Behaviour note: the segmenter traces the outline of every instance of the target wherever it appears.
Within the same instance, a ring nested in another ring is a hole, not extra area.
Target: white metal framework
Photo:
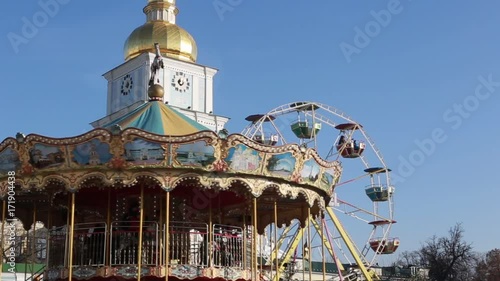
[[[298,223],[285,229],[269,230],[282,235],[274,241],[271,234],[269,238],[269,245],[277,245],[282,253],[281,260],[297,256],[318,260],[326,255],[325,247],[330,256],[327,260],[345,263],[362,263],[362,267],[369,268],[376,263],[380,255],[393,253],[399,244],[399,240],[390,236],[390,231],[394,222],[394,189],[390,180],[390,172],[380,152],[361,124],[332,106],[314,102],[296,102],[280,106],[264,114],[251,115],[245,119],[251,123],[243,130],[242,134],[260,143],[270,145],[282,145],[292,143],[297,143],[304,147],[316,149],[326,161],[339,161],[343,167],[342,179],[337,184],[323,219],[310,220],[310,237],[305,238],[308,231],[299,231]],[[338,262],[339,268],[343,267]],[[337,257],[343,254],[343,258]]]

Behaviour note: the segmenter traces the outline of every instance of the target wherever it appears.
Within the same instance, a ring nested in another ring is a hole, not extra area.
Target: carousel
[[[315,249],[311,228],[317,232],[322,253],[322,276],[326,274],[325,249],[336,260],[336,276],[348,275],[336,255],[343,251],[337,240],[342,240],[355,259],[355,263],[367,280],[377,279],[371,268],[377,255],[394,253],[400,240],[389,237],[389,228],[394,222],[392,212],[386,217],[379,212],[382,204],[391,202],[393,190],[381,183],[380,174],[385,176],[391,171],[382,167],[365,169],[363,173],[371,179],[365,193],[375,207],[374,211],[367,211],[337,198],[336,188],[346,182],[339,182],[343,171],[340,158],[360,158],[364,144],[356,148],[345,128],[356,129],[354,123],[337,125],[342,131],[333,146],[336,152],[329,151],[330,159],[322,157],[312,143],[319,140],[312,137],[320,123],[307,121],[311,126],[297,133],[295,121],[290,126],[290,131],[304,142],[284,143],[285,133],[264,133],[264,124],[273,121],[276,126],[276,118],[271,114],[250,116],[251,125],[240,134],[228,135],[225,130],[215,133],[179,113],[161,101],[164,92],[162,86],[155,84],[149,88],[150,101],[129,114],[104,128],[96,129],[80,136],[58,139],[33,134],[26,136],[20,133],[14,138],[9,138],[0,143],[0,157],[3,162],[0,172],[0,186],[3,208],[2,242],[7,263],[10,251],[15,251],[14,261],[21,263],[42,265],[33,275],[49,280],[264,280],[288,280],[298,271],[290,272],[299,248],[302,253],[302,275],[312,266],[313,256],[306,253]],[[367,243],[375,257],[368,260],[366,249],[358,250],[333,210],[360,217],[362,212],[375,219],[365,222],[374,227]],[[24,236],[9,235],[6,229],[17,220],[32,229]],[[327,222],[328,218],[335,223],[334,228],[340,233],[339,237],[332,237]],[[273,247],[266,252],[262,247],[268,237]],[[12,250],[9,241],[18,241],[17,247]],[[34,227],[36,223],[45,225],[41,230]],[[294,237],[286,244],[286,238]]]
[[[15,260],[27,259],[33,262],[45,264],[43,276],[49,280],[123,280],[131,278],[139,280],[194,279],[259,280],[256,241],[269,225],[286,226],[296,219],[303,224],[308,218],[322,216],[342,171],[339,162],[323,160],[314,149],[303,149],[297,144],[278,146],[265,145],[239,134],[227,135],[210,131],[182,116],[160,100],[163,94],[162,86],[155,85],[149,88],[150,102],[106,128],[97,129],[79,136],[59,139],[35,135],[22,135],[4,140],[0,145],[0,156],[8,161],[9,170],[1,169],[1,184],[4,221],[20,220],[27,226],[41,221],[46,227],[44,240],[32,230],[32,249],[21,249]],[[276,171],[270,163],[285,156],[295,163],[289,172]],[[313,179],[302,176],[311,164],[320,169]],[[143,128],[167,129],[168,135],[154,133]],[[120,124],[134,123],[134,127],[122,128]]]
[[[341,263],[352,264],[363,280],[377,280],[377,275],[371,268],[380,255],[394,253],[400,242],[389,234],[395,221],[393,217],[393,188],[390,183],[390,170],[361,125],[332,107],[312,102],[296,102],[284,105],[267,113],[248,116],[249,125],[240,133],[229,134],[227,130],[207,125],[192,116],[204,114],[189,106],[187,110],[167,102],[167,87],[171,88],[164,69],[168,63],[187,62],[191,64],[196,60],[196,46],[191,36],[174,24],[178,11],[173,0],[148,0],[145,12],[149,21],[133,32],[127,42],[125,55],[128,64],[151,56],[150,78],[140,82],[127,73],[119,91],[123,99],[143,81],[146,101],[127,105],[119,116],[113,112],[98,122],[96,128],[82,135],[64,138],[19,133],[0,142],[0,197],[2,201],[1,239],[4,274],[22,270],[15,280],[253,280],[320,280],[313,276],[313,267],[318,268],[322,280],[354,280],[358,274],[350,273]],[[361,203],[347,203],[336,190],[346,184],[356,185],[364,180],[369,180]],[[370,228],[360,242],[348,234],[339,214],[354,218]],[[195,95],[188,76],[178,70],[172,80],[172,91]],[[350,179],[341,181],[348,164],[343,161],[358,161],[357,174],[347,174]],[[178,40],[161,41],[167,35]],[[328,266],[328,254],[335,266]],[[206,116],[213,115],[208,107]]]

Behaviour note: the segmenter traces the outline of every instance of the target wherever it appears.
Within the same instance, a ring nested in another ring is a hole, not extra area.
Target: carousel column
[[[254,273],[253,267],[255,262],[254,260],[256,259],[255,246],[254,232],[253,223],[253,216],[254,218],[253,211],[254,208],[253,205],[252,206],[252,210],[251,212],[252,214],[250,223],[252,232],[251,233],[251,246],[250,244],[251,250],[251,255],[250,268],[250,272],[251,280],[254,280],[254,276],[255,272]],[[250,203],[252,204],[254,203]]]
[[[253,281],[255,272],[254,274],[253,268],[255,261],[256,257],[255,246],[254,231],[255,233],[253,226],[253,211],[252,212],[252,221],[250,222],[251,226],[250,230],[251,229],[252,230],[251,235],[251,246],[250,244],[251,250],[250,248],[251,252],[250,268],[250,272],[251,278]],[[253,209],[253,207],[252,206],[252,211]]]
[[[259,273],[260,271],[259,277],[263,275],[264,272],[263,267],[262,256],[264,252],[264,244],[267,244],[267,236],[263,236],[265,235],[265,228],[264,231],[264,235],[259,236],[259,253],[260,255],[258,260],[258,264]],[[269,228],[269,243],[271,246],[272,242],[272,232],[271,234],[272,228]],[[273,261],[270,262],[272,268]],[[271,271],[270,276],[272,276],[272,272]]]
[[[51,241],[50,237],[51,233],[50,232],[52,228],[52,203],[49,203],[49,211],[47,221],[48,236],[46,242],[47,240],[46,249],[46,268],[49,268],[50,262],[50,257]],[[49,202],[51,202],[52,194],[50,194],[48,200],[49,198]]]
[[[36,252],[36,240],[37,242],[36,235],[36,222],[37,216],[36,218],[37,208],[36,203],[34,203],[33,206],[33,223],[32,242],[32,246],[31,244],[32,252],[32,262],[33,264],[31,266],[31,276],[35,275],[34,274],[34,265],[36,258],[37,253]],[[25,272],[26,274],[26,269]]]
[[[275,280],[280,280],[280,276],[279,259],[279,250],[277,238],[278,224],[278,217],[277,200],[275,200],[274,203],[274,222],[275,226],[274,237],[275,259],[276,258],[275,264],[276,276]]]
[[[208,230],[209,244],[208,249],[210,250],[206,251],[211,253],[208,254],[208,261],[210,269],[210,277],[213,278],[214,268],[213,264],[214,264],[213,258],[214,256],[212,252],[214,250],[210,249],[215,247],[213,247],[214,242],[213,241],[213,227],[212,206],[212,202],[210,199],[209,204],[209,221]]]
[[[309,205],[308,210],[308,230],[307,228],[308,234],[308,242],[307,240],[309,256],[308,262],[309,264],[309,281],[313,280],[312,279],[312,256],[311,241],[312,243],[311,234],[311,225],[310,220],[312,219],[311,216],[311,208]]]
[[[166,219],[165,226],[165,280],[168,281],[169,271],[169,261],[170,233],[170,193],[168,190],[166,194],[165,211],[165,221]]]
[[[323,277],[323,281],[326,281],[326,268],[325,251],[325,246],[324,227],[325,227],[324,220],[324,211],[321,211],[321,231],[322,249],[322,265]]]
[[[141,184],[140,191],[140,210],[139,225],[139,229],[138,250],[137,263],[138,271],[137,280],[139,281],[141,280],[142,264],[142,248],[143,232],[144,204],[144,184]]]
[[[253,280],[256,281],[258,280],[257,272],[258,272],[257,248],[257,232],[258,234],[257,227],[257,222],[258,224],[257,217],[257,198],[253,198],[253,230],[252,234],[253,238],[254,260],[254,263],[252,264]]]
[[[160,195],[159,206],[159,217],[157,218],[159,223],[159,230],[162,235],[159,235],[159,239],[158,237],[159,242],[157,247],[158,249],[158,260],[157,264],[160,266],[164,265],[163,264],[163,248],[162,248],[164,244],[164,232],[162,231],[163,225],[163,200],[161,200],[161,196]]]
[[[69,263],[68,261],[69,272],[68,281],[72,281],[73,273],[73,266],[72,268],[73,262],[73,257],[74,237],[74,233],[75,213],[75,193],[71,193],[71,200],[70,219],[69,240]]]
[[[302,280],[306,281],[305,276],[305,261],[306,253],[304,245],[305,247],[305,239],[303,234],[301,238],[302,250]],[[303,227],[308,227],[308,220],[304,220],[306,221],[306,225]],[[301,214],[304,214],[304,211],[302,210]],[[302,208],[303,210],[303,207]]]
[[[242,266],[244,274],[243,276],[246,280],[247,276],[247,234],[246,217],[247,213],[246,212],[246,207],[245,210],[243,214],[243,232],[242,237],[243,241],[242,260]]]
[[[4,246],[4,226],[6,222],[5,217],[6,217],[5,213],[6,211],[6,198],[3,198],[2,203],[2,223],[1,230],[0,245],[2,246],[2,250]],[[0,269],[0,280],[2,280],[2,274],[3,270]],[[3,260],[0,264],[1,265],[3,266]]]
[[[66,216],[67,214],[66,221],[65,237],[65,241],[64,250],[65,248],[64,255],[64,267],[65,269],[68,265],[69,255],[68,257],[69,252],[69,250],[68,252],[70,241],[69,243],[70,236],[69,229],[71,221],[71,211],[70,213],[71,207],[71,196],[68,196],[67,209]]]
[[[111,233],[111,188],[108,189],[107,212],[106,222],[105,235],[106,235],[105,242],[105,266],[110,266],[111,262]]]

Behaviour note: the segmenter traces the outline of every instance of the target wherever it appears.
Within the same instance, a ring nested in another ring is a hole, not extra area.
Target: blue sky
[[[198,63],[221,69],[215,81],[215,112],[232,118],[227,128],[232,132],[240,132],[246,124],[243,118],[250,114],[264,112],[280,105],[299,100],[313,100],[339,108],[363,124],[382,152],[388,165],[401,177],[397,183],[396,212],[397,223],[392,232],[402,240],[401,251],[417,249],[428,237],[446,235],[448,229],[458,222],[462,222],[467,240],[473,243],[475,250],[484,252],[499,246],[500,228],[497,217],[500,212],[498,180],[495,176],[500,152],[497,143],[500,133],[497,125],[500,100],[500,40],[498,34],[500,2],[496,1],[426,1],[422,0],[380,1],[326,1],[304,2],[249,0],[208,0],[204,1],[178,1],[180,12],[177,22],[192,34],[197,41],[199,50]],[[21,44],[16,46],[9,41],[8,33],[22,34],[23,18],[30,20],[42,10],[37,1],[10,1],[3,2],[0,20],[0,52],[3,58],[0,66],[2,77],[0,139],[15,135],[19,131],[58,137],[78,135],[90,129],[89,123],[104,116],[106,108],[106,83],[102,74],[123,62],[123,44],[130,32],[145,21],[141,11],[146,1],[136,0],[81,1],[59,0],[59,10]],[[233,7],[221,13],[216,10],[213,3],[234,3]],[[433,148],[427,151],[417,144],[434,137]],[[347,44],[357,49],[347,57],[341,47]],[[374,24],[377,15],[391,15],[381,23]],[[358,30],[366,34],[367,27],[371,35],[360,41]],[[363,185],[359,185],[359,196],[364,196]],[[412,162],[410,171],[404,161]],[[410,159],[423,155],[417,162]]]

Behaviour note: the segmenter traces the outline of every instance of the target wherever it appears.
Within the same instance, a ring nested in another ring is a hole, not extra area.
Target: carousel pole
[[[73,240],[74,233],[75,213],[75,193],[71,193],[71,203],[70,220],[70,224],[69,245],[69,272],[68,281],[72,281],[73,270],[72,266],[73,262],[73,250],[74,244],[73,246],[74,238]]]
[[[165,210],[165,221],[166,219],[165,228],[165,277],[165,281],[168,281],[169,271],[169,248],[170,236],[169,232],[170,228],[170,191],[167,191],[166,195]]]
[[[32,242],[32,255],[31,272],[31,276],[35,275],[34,274],[34,262],[36,255],[36,222],[37,216],[36,218],[37,208],[36,203],[34,203],[33,206],[33,223]],[[26,270],[25,271],[26,273]]]
[[[1,234],[0,241],[1,241],[0,245],[2,245],[2,248],[1,248],[3,251],[4,241],[4,226],[6,222],[5,215],[6,217],[5,211],[6,213],[6,198],[3,198],[2,203],[2,219]],[[4,270],[0,270],[0,280],[2,280],[2,271]]]
[[[275,227],[274,236],[275,258],[276,258],[275,264],[276,276],[275,280],[280,280],[280,276],[279,259],[279,249],[277,241],[277,234],[278,226],[277,228],[278,222],[278,217],[277,200],[275,200],[274,203],[274,223]]]
[[[66,227],[65,232],[66,238],[65,236],[65,241],[64,262],[64,266],[65,268],[68,264],[69,257],[68,256],[69,250],[68,252],[69,246],[69,234],[71,219],[71,198],[72,197],[68,196],[67,209]]]
[[[321,215],[321,231],[322,249],[322,265],[323,277],[323,281],[326,281],[326,268],[325,249],[325,244],[324,229],[325,225],[324,224],[324,213],[322,210]]]
[[[142,229],[143,231],[144,205],[144,185],[142,182],[140,189],[140,213],[139,232],[138,251],[138,255],[137,259],[138,259],[137,263],[138,267],[138,272],[137,281],[141,281],[142,263],[142,242],[143,236]]]
[[[304,236],[303,234],[301,238],[302,246],[302,280],[306,281],[305,276],[305,252],[304,243],[305,241]],[[307,222],[306,225],[307,227]],[[303,212],[302,213],[303,215]]]
[[[159,263],[157,264],[162,265],[163,263],[163,252],[162,248],[164,244],[164,235],[160,235],[159,240],[159,248],[158,259]],[[161,197],[160,195],[159,205],[160,203],[159,210],[159,217],[158,219],[160,227],[160,233],[163,220],[163,200],[162,202]]]
[[[106,226],[105,232],[106,238],[105,245],[106,243],[105,256],[105,266],[110,266],[111,260],[110,262],[111,256],[110,258],[111,252],[111,224],[111,188],[109,188],[108,191],[107,209]]]
[[[257,232],[258,234],[257,227],[257,222],[258,224],[257,217],[257,198],[253,198],[253,245],[255,257],[254,258],[254,263],[252,266],[252,271],[254,272],[253,276],[253,280],[256,281],[258,280],[257,275],[258,268],[257,251]]]
[[[247,268],[247,259],[246,261],[247,255],[247,240],[246,236],[247,232],[246,219],[246,209],[243,215],[243,232],[242,236],[243,242],[243,249],[242,262],[242,266],[244,270],[244,278],[246,278]]]
[[[250,267],[250,271],[251,279],[254,280],[254,273],[255,275],[253,268],[255,261],[254,261],[256,257],[255,248],[255,244],[254,246],[255,240],[253,236],[254,231],[252,231],[251,236],[251,246],[250,244],[251,250],[251,256]],[[252,226],[252,230],[253,228],[253,222],[250,222]],[[253,211],[252,212],[253,214]],[[253,216],[252,217],[253,219]]]
[[[50,203],[49,206],[49,211],[47,220],[47,224],[48,234],[50,238],[50,232],[52,228],[52,203]],[[50,260],[50,253],[51,245],[50,240],[52,239],[47,239],[47,242],[46,249],[48,249],[46,252],[46,268],[50,267],[49,266]],[[50,194],[49,197],[49,202],[51,202],[52,194]],[[0,279],[1,281],[1,277]]]
[[[308,242],[307,240],[308,245],[308,249],[309,255],[308,254],[309,271],[309,281],[313,280],[312,279],[312,256],[311,241],[312,243],[311,234],[311,225],[310,220],[312,219],[311,216],[311,207],[308,207],[308,230],[307,228],[308,234]]]
[[[207,250],[208,256],[208,264],[210,268],[210,277],[213,278],[213,269],[214,271],[213,264],[213,253],[211,252],[213,247],[214,242],[213,241],[213,231],[212,224],[213,226],[212,207],[212,200],[210,200],[209,205],[209,220],[208,233],[209,239],[208,252]]]
[[[267,242],[267,240],[264,240],[265,236],[263,237],[264,236],[259,236],[259,249],[260,257],[259,257],[257,266],[260,270],[260,274],[263,274],[264,271],[263,270],[262,253],[264,252],[264,248],[263,241],[263,239],[266,244]],[[270,243],[271,245],[271,233],[269,235]],[[265,235],[265,229],[264,231],[264,235]],[[272,265],[272,260],[271,262],[271,267]],[[269,230],[271,231],[271,229]]]

